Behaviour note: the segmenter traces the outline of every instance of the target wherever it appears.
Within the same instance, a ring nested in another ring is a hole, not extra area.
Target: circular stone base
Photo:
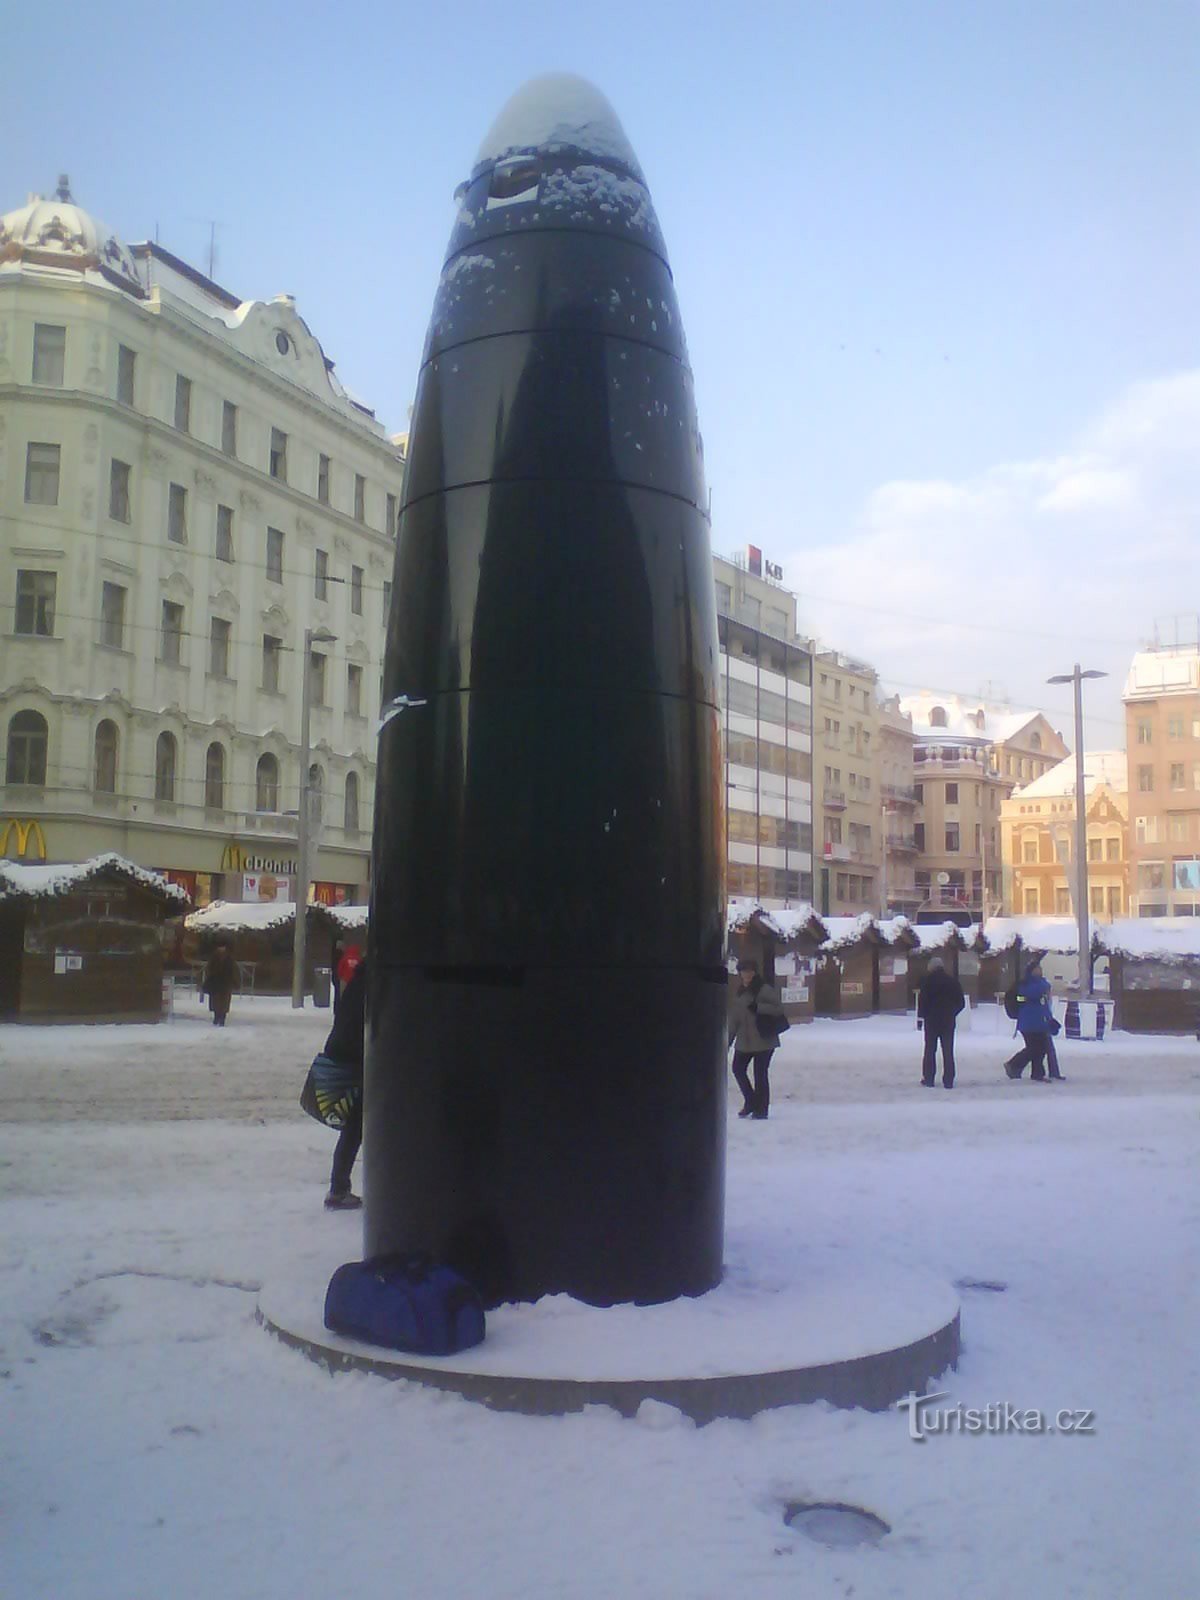
[[[821,1400],[839,1407],[883,1410],[957,1364],[960,1345],[959,1303],[952,1289],[936,1277],[863,1263],[835,1270],[816,1262],[805,1283],[752,1282],[744,1269],[707,1294],[654,1306],[592,1307],[563,1295],[547,1296],[534,1304],[506,1305],[487,1313],[487,1339],[473,1349],[448,1357],[423,1357],[372,1346],[329,1332],[323,1325],[324,1292],[335,1266],[354,1255],[346,1248],[325,1260],[307,1259],[266,1284],[259,1296],[257,1318],[272,1334],[333,1371],[357,1370],[452,1391],[498,1410],[557,1416],[599,1403],[632,1417],[646,1399],[672,1405],[701,1425],[718,1418],[749,1418],[762,1410]]]

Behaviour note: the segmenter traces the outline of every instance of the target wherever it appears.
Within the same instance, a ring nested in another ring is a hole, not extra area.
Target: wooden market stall
[[[856,917],[824,917],[827,937],[820,949],[814,987],[816,1015],[845,1018],[871,1015],[874,1011],[878,949],[887,944],[872,916],[864,914]]]
[[[1147,918],[1143,919],[1120,919],[1095,929],[1094,948],[1110,962],[1110,990],[1115,1008],[1115,1026],[1128,1032],[1194,1034],[1200,1039],[1200,918]]]
[[[7,1020],[34,1023],[160,1021],[163,1014],[163,925],[187,909],[189,902],[184,890],[112,852],[75,864],[33,866],[0,861],[0,1015]]]
[[[947,971],[953,976],[960,977],[960,958],[968,948],[968,938],[974,943],[974,933],[969,929],[964,930],[950,920],[939,924],[917,925],[912,929],[918,940],[918,946],[912,953],[908,967],[907,1008],[916,1008],[919,985],[928,972],[930,961],[936,956],[942,960]],[[964,982],[964,993],[968,988]]]
[[[291,991],[295,908],[291,901],[237,903],[217,901],[187,917],[185,923],[184,954],[196,980],[219,942],[227,942],[238,966],[241,993],[287,994]],[[327,965],[323,951],[310,939],[306,952],[306,992],[312,992],[315,967]],[[310,933],[313,925],[312,907],[308,909]]]
[[[919,931],[905,916],[877,920],[875,924],[880,940],[875,949],[872,1008],[875,1013],[905,1013],[908,1005],[908,972],[914,953],[920,950]]]
[[[787,909],[765,909],[755,902],[734,900],[726,908],[731,987],[737,984],[736,961],[746,956],[755,961],[766,980],[779,989],[786,1013],[792,1023],[813,1020],[815,992],[812,977],[819,949],[826,936],[826,927],[809,904]]]

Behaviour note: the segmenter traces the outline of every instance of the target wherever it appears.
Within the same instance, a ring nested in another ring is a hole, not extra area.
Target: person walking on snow
[[[360,959],[342,990],[333,1025],[322,1052],[324,1056],[344,1066],[356,1069],[361,1089],[339,1135],[333,1157],[329,1190],[324,1203],[328,1210],[356,1209],[362,1206],[361,1198],[351,1191],[351,1174],[361,1145],[363,1116],[361,1085],[363,1072],[367,962]]]
[[[769,1112],[769,1068],[772,1055],[778,1044],[778,1030],[770,1027],[769,1018],[785,1016],[778,992],[759,975],[756,962],[745,957],[738,964],[739,985],[730,998],[728,1017],[728,1043],[734,1047],[732,1070],[744,1101],[738,1117],[767,1120]],[[753,1063],[754,1083],[751,1088],[748,1069]]]
[[[1016,1022],[1023,1039],[1023,1049],[1004,1063],[1007,1076],[1014,1081],[1021,1078],[1025,1065],[1031,1065],[1031,1081],[1046,1082],[1045,1064],[1052,1045],[1052,1036],[1060,1028],[1051,1008],[1051,984],[1043,977],[1040,960],[1035,959],[1028,966],[1024,977],[1017,987],[1018,1012]],[[1050,1075],[1054,1078],[1062,1078],[1056,1070]],[[1053,1064],[1057,1068],[1056,1055]]]
[[[938,1045],[942,1052],[943,1086],[950,1090],[955,1084],[955,1068],[954,1044],[957,1015],[965,1008],[965,997],[960,982],[947,971],[943,959],[934,955],[918,988],[917,1016],[924,1030],[924,1047],[922,1067],[922,1085],[929,1087],[935,1086]]]
[[[237,980],[237,967],[227,940],[218,940],[215,950],[205,965],[202,980],[202,993],[207,995],[214,1026],[224,1027],[231,1003],[232,992]]]

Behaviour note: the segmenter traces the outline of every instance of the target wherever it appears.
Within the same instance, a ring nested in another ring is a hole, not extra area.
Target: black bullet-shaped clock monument
[[[725,1036],[723,771],[719,739],[716,618],[702,457],[683,331],[667,255],[642,172],[608,102],[579,78],[535,79],[503,109],[462,188],[421,366],[398,534],[379,741],[371,912],[372,985],[366,1070],[364,1246],[368,1255],[421,1249],[461,1269],[492,1304],[562,1291],[592,1303],[655,1302],[709,1290],[721,1277],[724,1196]]]

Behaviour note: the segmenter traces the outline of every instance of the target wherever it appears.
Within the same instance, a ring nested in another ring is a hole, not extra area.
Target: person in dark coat
[[[777,990],[763,980],[754,961],[747,958],[738,963],[738,987],[731,996],[728,1015],[728,1043],[734,1047],[732,1070],[744,1101],[739,1117],[766,1120],[769,1114],[769,1068],[772,1055],[778,1044],[778,1031],[760,1025],[760,1018],[785,1015]],[[751,1088],[748,1069],[753,1063],[754,1083]]]
[[[922,1085],[929,1087],[935,1086],[938,1048],[940,1043],[942,1055],[943,1085],[947,1090],[954,1086],[955,1076],[954,1042],[957,1016],[965,1007],[965,997],[960,982],[946,970],[943,960],[935,955],[929,962],[927,971],[918,988],[917,1014],[924,1030],[924,1047],[922,1067]]]
[[[238,977],[237,966],[227,940],[218,940],[215,950],[206,963],[202,978],[202,993],[207,995],[214,1026],[224,1027],[230,1009],[232,993]]]
[[[342,1065],[356,1068],[360,1084],[363,1072],[367,965],[363,960],[356,967],[343,988],[330,1033],[321,1054]],[[362,1204],[361,1198],[352,1192],[351,1175],[361,1145],[362,1133],[363,1103],[361,1091],[339,1134],[333,1157],[329,1190],[324,1203],[327,1210],[358,1209]]]
[[[1023,1038],[1023,1049],[1004,1063],[1006,1073],[1011,1080],[1020,1079],[1027,1064],[1031,1067],[1031,1081],[1046,1082],[1045,1064],[1052,1045],[1052,1035],[1059,1030],[1051,1008],[1051,984],[1043,977],[1040,961],[1036,959],[1029,964],[1017,990],[1018,1010],[1017,1027]],[[1055,1055],[1053,1076],[1059,1077]]]

